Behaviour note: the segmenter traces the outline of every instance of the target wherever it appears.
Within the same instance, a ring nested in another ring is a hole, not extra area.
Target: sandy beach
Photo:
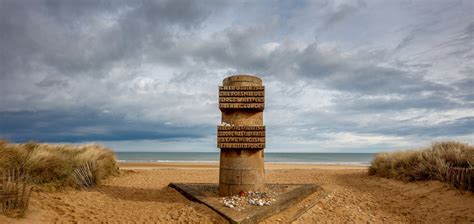
[[[435,181],[411,183],[368,176],[365,166],[329,165],[276,164],[266,164],[266,182],[271,183],[315,183],[322,186],[323,191],[312,195],[293,207],[263,221],[263,223],[340,223],[344,222],[358,223],[474,223],[474,193],[457,190],[443,183]],[[119,176],[110,178],[90,190],[80,190],[69,189],[58,192],[38,190],[33,193],[29,211],[23,219],[11,219],[0,215],[0,223],[117,223],[222,223],[226,221],[206,206],[188,200],[180,194],[167,186],[171,182],[218,183],[218,163],[121,163],[120,167],[122,171]],[[306,213],[295,215],[295,210],[307,206]]]

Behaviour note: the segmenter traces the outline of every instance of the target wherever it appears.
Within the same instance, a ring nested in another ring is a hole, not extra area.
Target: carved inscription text
[[[219,148],[240,148],[261,149],[265,147],[265,126],[218,126],[217,134],[218,136],[217,142]]]
[[[265,131],[265,126],[223,126],[219,125],[218,127],[217,125],[218,131]]]
[[[219,86],[219,107],[222,111],[222,109],[240,109],[263,110],[264,108],[264,86]]]
[[[218,143],[217,146],[218,148],[225,149],[225,148],[230,149],[234,148],[243,149],[261,149],[265,148],[265,143]]]

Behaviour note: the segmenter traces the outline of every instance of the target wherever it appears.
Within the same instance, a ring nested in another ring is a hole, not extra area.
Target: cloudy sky
[[[226,76],[243,73],[256,74],[263,79],[266,90],[265,123],[267,127],[267,152],[372,152],[418,147],[435,140],[456,139],[474,143],[474,0],[380,1],[229,1],[143,0],[139,1],[15,0],[0,0],[0,137],[19,142],[32,139],[43,142],[99,142],[120,151],[216,151],[216,126],[221,120],[217,104],[218,87]]]

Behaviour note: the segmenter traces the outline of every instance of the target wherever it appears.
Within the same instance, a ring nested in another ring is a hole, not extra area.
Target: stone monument
[[[265,191],[264,173],[264,161],[265,135],[265,126],[263,125],[264,95],[264,87],[260,78],[248,75],[237,75],[228,77],[223,80],[223,86],[219,86],[219,108],[222,113],[221,123],[217,128],[217,147],[221,149],[220,156],[219,184],[218,189],[220,196],[228,196],[250,191]]]
[[[297,203],[320,189],[319,185],[311,184],[279,183],[265,184],[264,173],[265,126],[263,124],[263,115],[265,96],[261,78],[248,75],[237,75],[228,77],[223,80],[223,85],[219,87],[219,108],[222,114],[221,124],[217,126],[217,147],[221,149],[220,156],[219,183],[170,183],[169,186],[175,189],[189,199],[202,203],[215,211],[231,223],[255,223],[291,207],[299,207],[302,209],[293,210],[295,215],[288,219],[290,223],[313,206],[296,206]],[[249,194],[243,194],[238,197],[227,197],[249,191],[258,191],[271,194],[273,198],[269,204],[251,203]],[[326,195],[321,193],[315,196],[312,201],[318,202],[320,197]],[[234,204],[226,200],[234,201],[244,199],[243,203]]]

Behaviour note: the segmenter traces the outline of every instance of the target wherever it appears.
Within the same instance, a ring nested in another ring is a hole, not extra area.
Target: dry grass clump
[[[453,141],[446,141],[434,143],[429,147],[420,150],[416,150],[377,154],[371,163],[369,170],[369,174],[389,178],[399,179],[408,181],[427,180],[436,180],[445,181],[449,179],[450,171],[455,168],[457,169],[462,168],[470,169],[474,168],[474,146],[459,142]],[[469,181],[473,178],[468,176]]]
[[[89,188],[95,185],[97,181],[95,173],[97,172],[97,167],[95,162],[89,161],[82,164],[74,170],[74,178],[77,185],[82,187],[85,188]]]
[[[1,173],[0,178],[0,213],[10,217],[23,217],[28,207],[31,194],[32,187],[28,183],[28,176],[20,173],[19,170],[12,169]]]
[[[27,174],[30,178],[31,183],[43,185],[48,185],[56,187],[75,186],[83,186],[82,184],[78,185],[75,169],[78,169],[86,163],[94,163],[95,169],[90,171],[94,181],[99,181],[109,176],[117,173],[116,155],[110,150],[104,147],[97,145],[82,145],[78,146],[72,145],[62,145],[42,144],[31,142],[23,144],[13,144],[3,141],[0,144],[0,171],[5,170],[16,169],[23,174]]]

